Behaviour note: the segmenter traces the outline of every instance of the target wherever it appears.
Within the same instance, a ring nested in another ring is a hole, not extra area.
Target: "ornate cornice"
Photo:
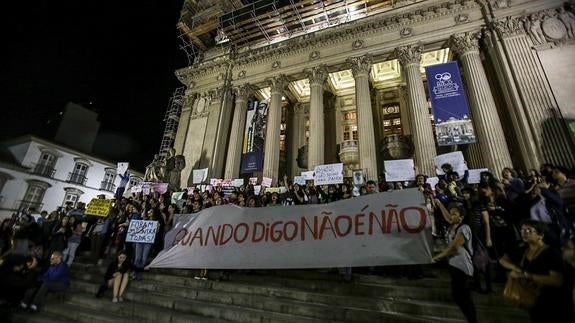
[[[339,26],[337,30],[331,29],[324,30],[312,34],[308,34],[278,43],[238,53],[236,63],[240,65],[254,63],[266,60],[276,59],[304,51],[315,50],[316,47],[327,46],[352,40],[360,40],[365,36],[372,34],[384,33],[390,31],[399,31],[405,29],[407,26],[429,22],[445,16],[456,16],[463,11],[475,8],[479,5],[475,1],[467,0],[452,0],[439,4],[435,4],[425,8],[418,9],[412,12],[401,14],[391,11],[385,14],[363,19]]]
[[[279,92],[282,93],[285,89],[289,82],[289,81],[285,75],[281,74],[277,76],[275,76],[266,80],[271,89],[271,93],[275,93]]]
[[[328,76],[328,72],[325,64],[323,64],[312,68],[305,71],[309,80],[310,84],[316,84],[323,85],[323,84],[326,80]]]
[[[450,43],[451,43],[450,47],[454,52],[460,56],[472,51],[479,51],[479,44],[478,40],[482,37],[480,32],[467,32],[463,33],[454,34],[451,38]]]
[[[359,75],[365,75],[369,73],[372,65],[372,56],[368,54],[369,55],[365,55],[357,57],[349,57],[346,61],[347,64],[352,71],[353,76],[356,77]]]
[[[492,22],[491,27],[502,37],[507,37],[526,33],[525,31],[521,17],[505,17],[507,18],[500,19]]]
[[[402,46],[396,49],[396,54],[400,63],[404,67],[414,64],[420,65],[421,55],[423,49],[423,44],[419,43],[418,44]]]

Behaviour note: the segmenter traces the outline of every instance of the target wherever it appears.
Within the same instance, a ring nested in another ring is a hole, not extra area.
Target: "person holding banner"
[[[473,276],[474,272],[472,261],[472,235],[471,228],[463,222],[465,215],[465,209],[457,204],[452,203],[446,208],[439,200],[435,199],[436,206],[440,209],[441,213],[450,226],[447,236],[449,244],[444,250],[432,258],[432,262],[436,263],[442,260],[447,260],[449,265],[451,280],[451,288],[452,296],[455,302],[460,308],[468,322],[473,323],[477,323],[476,310],[471,295],[466,283],[468,277]]]

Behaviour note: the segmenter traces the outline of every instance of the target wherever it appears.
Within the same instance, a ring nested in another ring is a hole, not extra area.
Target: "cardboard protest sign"
[[[262,184],[261,184],[262,186],[271,187],[272,185],[272,178],[264,177],[262,179]]]
[[[110,208],[112,204],[112,200],[108,199],[103,199],[93,198],[88,204],[84,213],[84,214],[88,215],[92,215],[104,217],[108,215]]]
[[[207,179],[208,169],[209,168],[205,168],[203,169],[194,169],[193,172],[193,179],[192,183],[195,184],[200,184],[206,180]]]
[[[319,165],[315,167],[314,172],[314,185],[316,186],[320,185],[333,184],[338,184],[343,183],[343,163],[334,163],[336,164]]]
[[[244,179],[240,178],[241,179],[234,179],[232,183],[232,186],[236,187],[240,187],[240,186],[244,185],[245,182]]]
[[[455,172],[457,172],[459,176],[463,176],[468,167],[465,163],[464,157],[462,151],[457,151],[449,153],[440,155],[435,157],[434,163],[436,170],[437,175],[446,175],[440,167],[444,164],[450,164]]]
[[[127,162],[121,162],[117,163],[117,174],[123,174],[127,171],[129,167],[129,163]]]
[[[314,178],[314,171],[305,171],[307,172],[302,172],[301,175],[302,176],[306,179],[304,180],[313,180]]]
[[[125,242],[150,243],[154,243],[155,236],[157,231],[158,223],[157,221],[139,220],[131,220],[128,229]]]
[[[470,184],[476,184],[480,183],[480,176],[481,172],[487,172],[488,170],[487,168],[483,168],[481,169],[471,169],[469,170],[469,174],[467,182]]]
[[[387,182],[406,181],[411,181],[415,180],[415,174],[414,163],[413,159],[403,159],[399,160],[384,160],[385,175],[385,179]]]
[[[306,185],[306,180],[304,176],[294,176],[294,181],[293,179],[294,184],[302,185]]]

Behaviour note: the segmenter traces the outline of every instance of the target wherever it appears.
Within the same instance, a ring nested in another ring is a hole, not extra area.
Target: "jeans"
[[[142,268],[145,266],[152,244],[144,243],[135,243],[134,245],[135,249],[134,262],[134,266],[138,268]]]
[[[80,244],[79,242],[68,242],[68,246],[67,247],[63,252],[63,259],[67,264],[69,268],[73,262],[75,258],[75,254],[77,249]]]
[[[60,292],[65,290],[69,287],[63,283],[57,282],[45,282],[38,288],[33,288],[26,291],[24,298],[22,302],[26,304],[34,304],[40,306],[43,302],[46,294],[51,291],[54,292]]]
[[[451,288],[452,296],[455,302],[459,307],[463,313],[468,322],[473,323],[477,322],[476,314],[476,310],[473,301],[471,297],[470,291],[467,287],[466,282],[468,276],[462,271],[456,268],[450,266],[449,268],[451,277]]]

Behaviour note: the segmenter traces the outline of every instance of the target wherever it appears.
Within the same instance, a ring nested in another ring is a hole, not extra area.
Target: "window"
[[[85,185],[87,179],[86,175],[89,167],[86,163],[77,161],[72,172],[69,175],[68,182],[83,185]]]
[[[63,201],[62,206],[66,206],[66,203],[71,202],[72,206],[73,207],[77,207],[76,206],[79,201],[80,197],[84,192],[75,188],[71,187],[66,187],[68,188],[64,188],[65,192],[65,196]]]
[[[46,191],[51,185],[45,182],[40,181],[36,180],[28,180],[28,187],[24,196],[24,198],[20,203],[20,210],[27,209],[31,207],[35,208],[39,213],[43,204],[42,202]]]
[[[357,115],[355,111],[351,112],[348,112],[344,113],[344,120],[346,121],[355,120],[357,119]]]
[[[43,151],[40,158],[38,162],[35,166],[33,172],[38,175],[51,178],[54,176],[55,171],[54,167],[56,163],[57,159],[56,155],[53,152]]]
[[[107,168],[105,173],[104,178],[101,184],[100,190],[106,190],[104,191],[114,192],[115,190],[115,184],[114,184],[116,176],[116,170],[112,168]]]
[[[344,127],[344,130],[343,135],[344,141],[351,140],[358,140],[358,134],[357,125],[348,125]]]

